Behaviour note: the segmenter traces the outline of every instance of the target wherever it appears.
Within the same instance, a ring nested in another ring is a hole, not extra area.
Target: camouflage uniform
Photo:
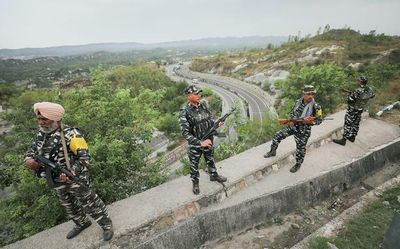
[[[40,168],[36,172],[39,177],[46,177],[49,186],[55,189],[61,205],[76,225],[81,227],[89,222],[89,218],[85,215],[88,214],[105,230],[111,229],[112,223],[105,205],[95,192],[89,188],[85,189],[75,183],[70,184],[60,181],[59,176],[47,168]],[[59,129],[51,133],[46,133],[40,130],[37,134],[30,149],[25,156],[28,158],[34,158],[35,155],[40,155],[60,165],[61,167],[66,168],[66,164],[61,141],[61,131]],[[64,129],[64,135],[72,168],[81,180],[89,187],[89,174],[88,170],[89,162],[89,153],[87,149],[79,149],[75,155],[71,150],[70,145],[72,136],[81,137],[83,136],[77,129],[68,127]]]
[[[306,145],[311,134],[311,125],[305,124],[298,124],[292,127],[288,126],[277,132],[274,136],[271,146],[271,151],[276,151],[278,147],[280,142],[284,139],[289,136],[294,135],[295,140],[296,144],[296,163],[300,165],[303,163],[305,155],[306,149]],[[300,118],[306,105],[302,98],[297,100],[295,104],[290,113],[290,119],[296,119]],[[314,103],[312,116],[317,117],[314,121],[314,125],[319,125],[322,121],[320,114],[317,115],[317,112],[321,113],[321,109],[320,104]]]
[[[197,108],[189,103],[180,111],[179,121],[183,136],[188,142],[188,154],[190,166],[190,173],[192,181],[198,181],[199,177],[199,173],[198,166],[201,156],[204,153],[205,160],[208,167],[208,172],[212,175],[217,175],[215,164],[213,157],[213,148],[201,148],[200,145],[201,139],[212,126],[213,126],[214,122],[213,116],[204,103],[200,103]]]
[[[343,137],[353,142],[359,131],[359,126],[361,119],[361,115],[365,108],[369,99],[374,97],[374,93],[370,87],[366,85],[362,85],[351,93],[347,98],[348,108],[345,117],[344,128],[344,132]]]

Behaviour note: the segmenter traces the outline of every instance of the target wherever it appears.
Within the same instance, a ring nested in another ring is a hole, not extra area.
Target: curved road
[[[274,98],[265,92],[260,88],[254,85],[235,79],[227,77],[209,74],[201,73],[190,71],[186,65],[182,65],[174,71],[183,77],[192,79],[195,78],[208,83],[212,85],[218,86],[231,92],[237,94],[240,98],[245,100],[249,106],[249,113],[250,119],[259,120],[263,120],[263,118],[271,113],[276,116],[276,111],[273,106]]]
[[[200,80],[198,83],[201,86],[207,87],[213,90],[216,94],[220,96],[222,100],[222,112],[225,113],[227,112],[238,102],[241,107],[241,112],[244,117],[246,112],[244,101],[238,96],[232,92],[220,86],[213,84],[208,83]],[[180,71],[176,69],[177,65],[172,65],[165,68],[165,72],[171,79],[176,81],[180,80],[184,80],[188,82],[189,84],[193,84],[191,80],[193,78],[191,77],[190,77],[186,74],[181,74],[181,71]]]

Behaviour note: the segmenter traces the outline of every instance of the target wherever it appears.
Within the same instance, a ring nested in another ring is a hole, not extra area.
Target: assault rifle
[[[35,155],[34,158],[41,166],[46,167],[52,171],[57,175],[60,175],[60,173],[64,173],[71,181],[81,186],[83,189],[88,190],[88,186],[80,179],[73,174],[68,170],[64,168],[60,167],[61,166],[44,157],[39,155]],[[50,176],[45,176],[48,177],[52,177]]]
[[[206,133],[201,139],[201,141],[203,141],[209,138],[216,133],[217,128],[219,127],[219,123],[221,122],[225,122],[226,119],[234,112],[236,108],[234,107],[229,111],[231,112],[226,113],[226,114],[215,121],[213,125]]]
[[[348,94],[348,95],[352,93],[352,91],[348,89],[342,88],[339,90],[346,94]]]
[[[303,119],[305,118],[300,118],[292,119],[288,118],[286,119],[278,119],[279,125],[285,125],[289,123],[289,122],[293,122],[296,125],[302,124],[306,124],[305,120]],[[323,120],[333,120],[333,118],[323,118]],[[311,120],[315,120],[316,118],[317,117],[312,117],[313,119]]]

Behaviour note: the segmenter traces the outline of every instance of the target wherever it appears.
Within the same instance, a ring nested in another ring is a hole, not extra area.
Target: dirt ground
[[[374,117],[376,118],[385,121],[385,122],[400,126],[400,107],[398,107],[393,109],[388,112],[384,113],[381,117]]]

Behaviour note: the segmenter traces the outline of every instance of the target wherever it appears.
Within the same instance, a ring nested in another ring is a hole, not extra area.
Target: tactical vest
[[[213,123],[213,117],[211,113],[206,107],[203,103],[201,104],[200,104],[198,108],[195,108],[189,105],[186,108],[186,117],[189,123],[190,127],[190,131],[196,138],[201,139],[202,136],[212,127]]]

